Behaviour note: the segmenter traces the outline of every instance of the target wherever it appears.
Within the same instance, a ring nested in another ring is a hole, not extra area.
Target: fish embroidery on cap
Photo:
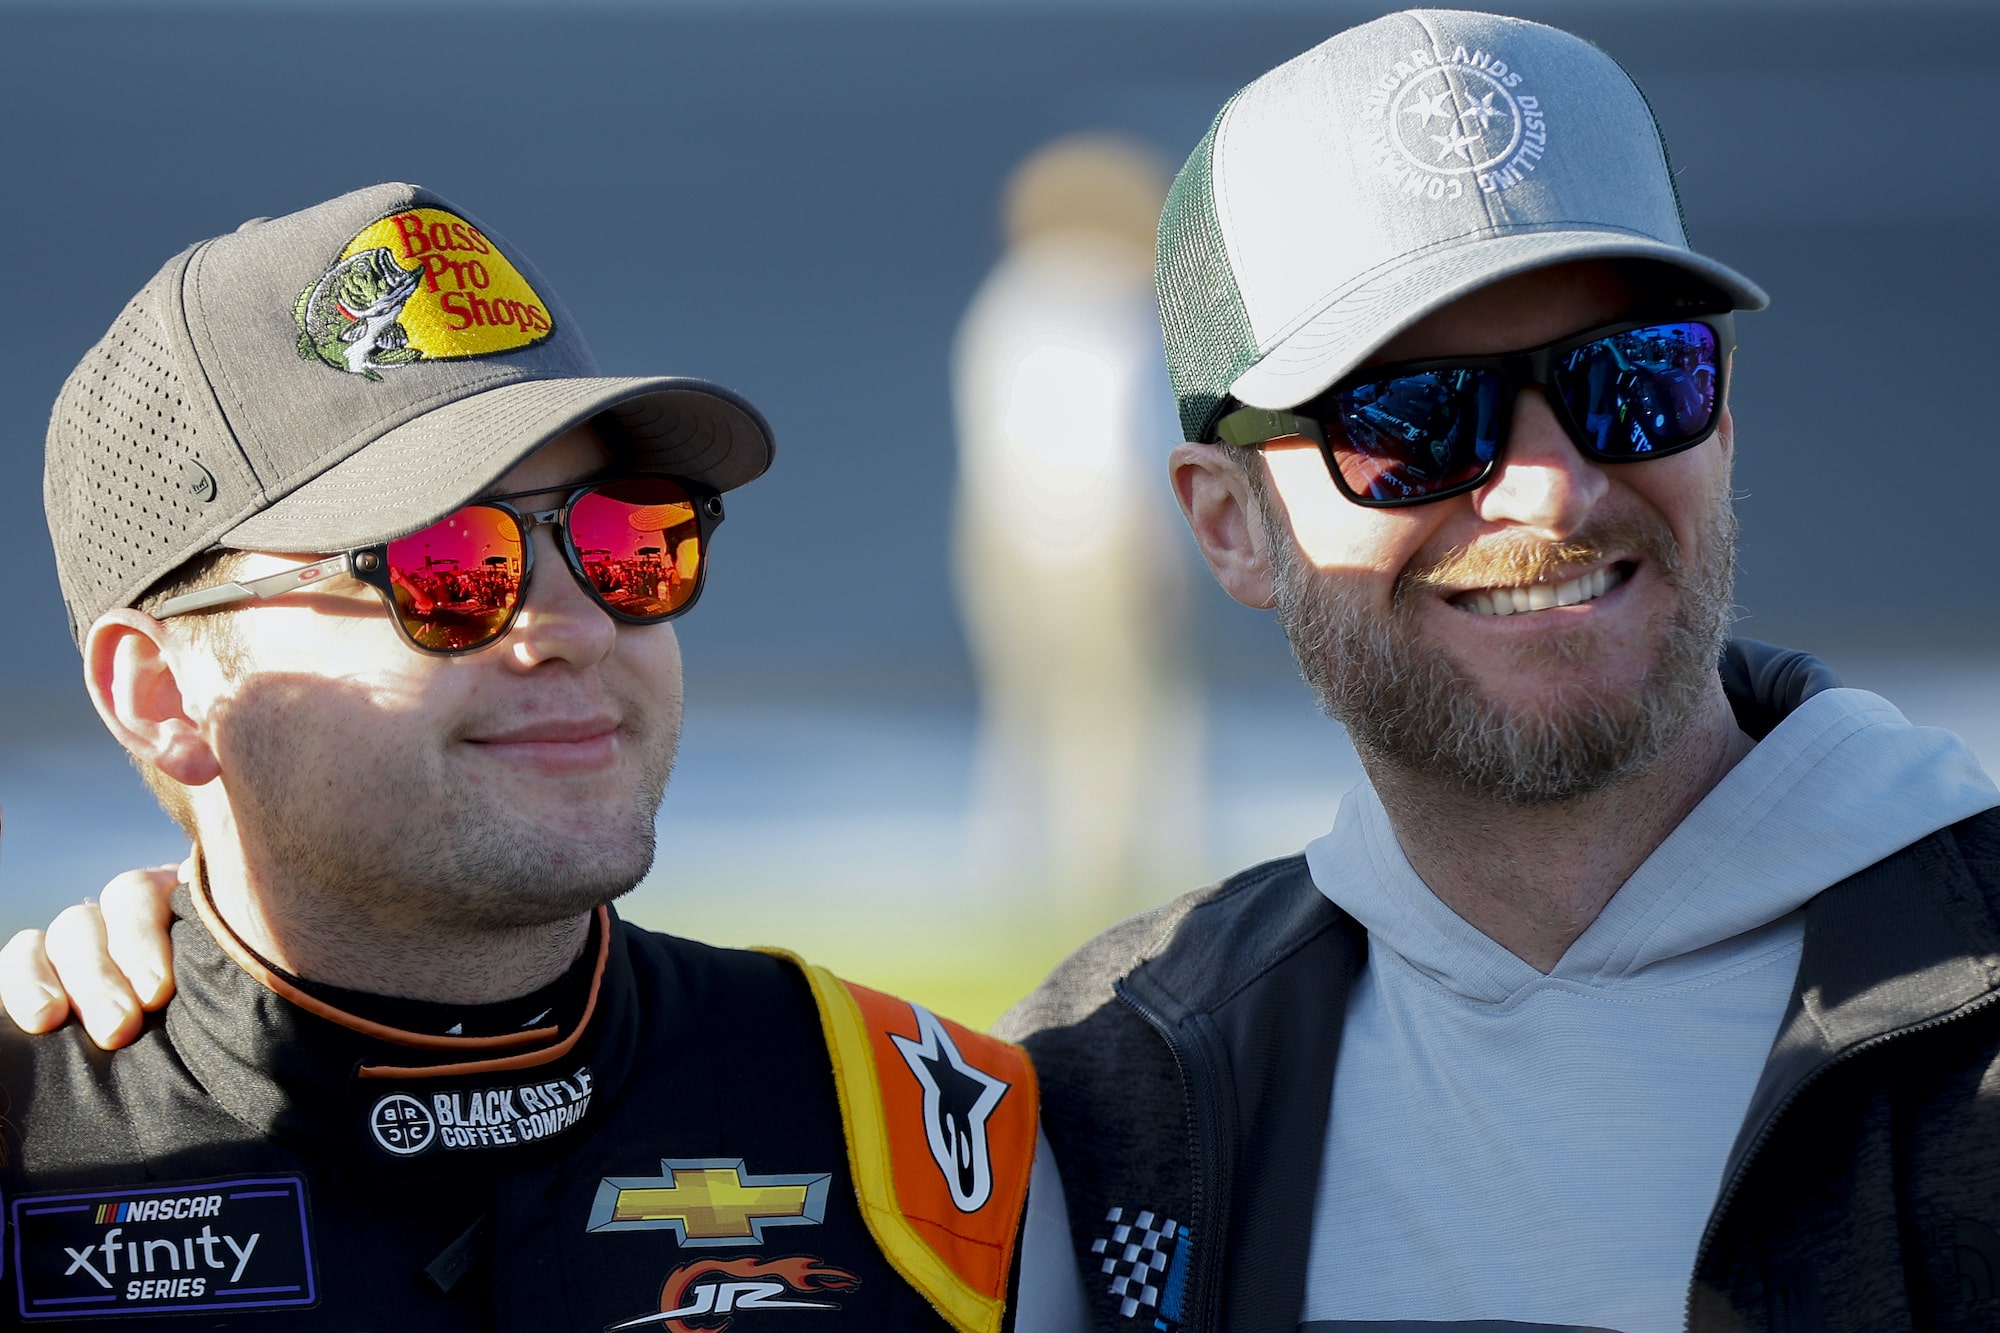
[[[383,218],[357,234],[325,272],[301,292],[295,306],[300,358],[379,382],[382,370],[428,360],[464,359],[515,350],[539,342],[555,332],[547,306],[520,272],[476,226],[445,210],[418,207]]]

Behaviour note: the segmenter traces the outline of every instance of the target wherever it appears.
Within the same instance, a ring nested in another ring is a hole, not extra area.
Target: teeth
[[[1528,587],[1486,589],[1471,593],[1459,603],[1464,608],[1478,614],[1502,616],[1537,610],[1574,605],[1594,600],[1608,591],[1618,580],[1611,567],[1607,567],[1592,574],[1558,585],[1539,584]]]

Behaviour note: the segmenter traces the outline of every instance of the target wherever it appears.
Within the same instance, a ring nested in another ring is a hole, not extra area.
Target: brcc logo
[[[1449,57],[1414,49],[1371,87],[1364,115],[1380,124],[1370,147],[1375,166],[1407,194],[1438,200],[1461,198],[1469,182],[1483,193],[1494,194],[1518,184],[1537,168],[1547,149],[1547,122],[1538,96],[1521,91],[1523,75],[1489,52],[1459,47]]]
[[[580,1067],[567,1077],[552,1078],[529,1084],[436,1092],[425,1101],[406,1093],[391,1093],[379,1099],[370,1110],[367,1126],[382,1149],[398,1157],[415,1156],[435,1146],[450,1150],[506,1148],[564,1132],[581,1122],[589,1112],[594,1081],[590,1068]]]
[[[421,1101],[407,1094],[395,1093],[381,1099],[372,1110],[369,1123],[372,1135],[383,1149],[396,1156],[414,1156],[428,1148],[436,1138],[437,1129],[435,1120],[430,1111]]]

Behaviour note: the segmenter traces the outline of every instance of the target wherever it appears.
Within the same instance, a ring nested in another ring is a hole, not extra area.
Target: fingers
[[[182,874],[173,866],[161,866],[122,873],[107,884],[100,897],[100,909],[109,956],[143,1008],[150,1011],[162,1007],[173,993],[171,952],[168,931],[172,923],[171,895]]]
[[[43,931],[23,930],[15,934],[0,950],[0,1005],[17,1026],[29,1033],[45,1033],[61,1025],[68,1017],[69,1007],[45,949]]]
[[[94,1042],[107,1050],[126,1045],[142,1031],[144,1010],[160,1008],[173,993],[173,979],[168,932],[172,919],[170,895],[188,867],[163,866],[120,874],[103,890],[103,907],[87,902],[61,912],[47,931],[19,931],[0,950],[0,1005],[23,1031],[42,1034],[63,1025],[73,1010]]]
[[[141,1031],[143,1012],[138,997],[111,959],[103,916],[97,905],[89,902],[66,908],[49,926],[45,943],[48,957],[69,996],[70,1003],[91,1039],[106,1050],[128,1044]]]

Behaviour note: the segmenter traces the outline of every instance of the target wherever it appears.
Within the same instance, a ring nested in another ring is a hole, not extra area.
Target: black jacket
[[[1806,908],[1803,953],[1792,999],[1725,1171],[1725,1183],[1701,1244],[1689,1296],[1689,1328],[1720,1330],[1990,1330],[2000,1326],[2000,899],[2000,811],[1989,811],[1929,837],[1823,892]],[[1366,959],[1366,932],[1315,889],[1301,856],[1265,864],[1116,927],[1081,948],[995,1029],[1029,1048],[1043,1079],[1043,1125],[1061,1162],[1073,1229],[1099,1324],[1106,1329],[1247,1333],[1296,1329],[1332,1079],[1349,990]],[[1738,641],[1724,662],[1724,680],[1745,730],[1758,737],[1832,677],[1811,657]]]
[[[179,1312],[200,1329],[475,1330],[711,1329],[741,1313],[743,1333],[809,1303],[800,1319],[819,1330],[947,1330],[947,1322],[885,1259],[857,1203],[827,1045],[805,975],[785,961],[644,932],[601,913],[567,1008],[525,1032],[433,1038],[381,1026],[251,971],[189,913],[186,892],[173,933],[178,995],[133,1047],[107,1055],[71,1028],[42,1038],[0,1034],[4,1310],[26,1324],[99,1329],[132,1314]]]

